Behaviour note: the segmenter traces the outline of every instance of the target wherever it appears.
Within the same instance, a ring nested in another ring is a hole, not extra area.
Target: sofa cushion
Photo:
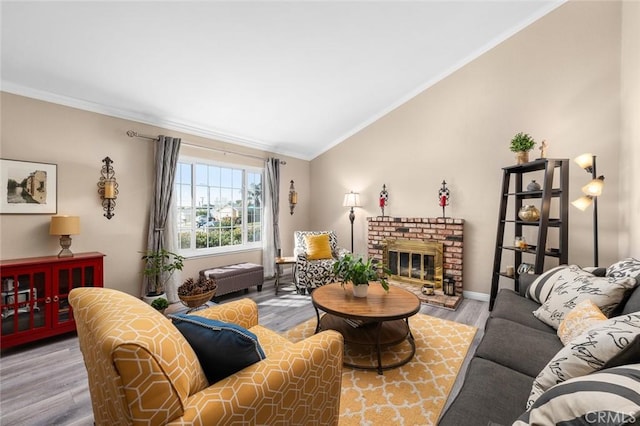
[[[554,356],[535,379],[527,405],[527,409],[548,389],[554,385],[572,378],[585,375],[603,368],[604,364],[620,352],[640,334],[640,312],[638,313],[615,317],[598,324],[570,342]]]
[[[464,381],[464,385],[451,405],[446,411],[438,423],[439,426],[484,425],[495,423],[502,425],[509,425],[521,415],[524,410],[527,394],[532,382],[533,378],[488,360],[475,357],[471,361]]]
[[[511,321],[499,318],[490,318],[486,325],[485,334],[476,352],[476,356],[492,361],[532,377],[537,376],[547,363],[563,346],[555,334],[539,331]]]
[[[623,260],[615,263],[610,266],[606,269],[606,277],[622,278],[629,277],[636,279],[640,279],[640,261],[636,259],[632,258],[627,258]]]
[[[554,386],[547,391],[515,422],[513,426],[521,426],[533,424],[635,424],[640,413],[640,364],[630,364],[571,379]]]
[[[622,310],[621,309],[621,314],[627,314],[636,312],[640,312],[640,286],[637,286],[631,293],[627,299]]]
[[[528,287],[527,297],[541,304],[546,301],[556,282],[562,275],[568,267],[568,265],[561,265],[550,269],[539,275]]]
[[[603,314],[608,316],[622,300],[627,290],[635,287],[636,281],[632,278],[597,277],[573,265],[554,275],[555,283],[546,301],[533,313],[537,318],[549,325],[557,329],[567,313],[583,300],[590,299],[599,307]]]
[[[255,334],[241,326],[194,315],[180,314],[170,315],[176,326],[188,341],[196,354],[209,383],[212,384],[266,357]]]
[[[507,319],[537,330],[546,332],[555,335],[556,330],[539,320],[531,312],[540,307],[538,303],[521,296],[512,290],[508,289],[501,289],[496,298],[494,307],[491,313],[491,317]]]
[[[321,234],[319,235],[308,235],[305,237],[307,250],[306,248],[307,259],[311,260],[328,259],[332,259],[332,251],[330,245],[329,238],[329,234]]]
[[[563,344],[565,345],[578,336],[582,334],[597,323],[606,320],[607,318],[600,310],[589,298],[579,303],[566,315],[564,319],[561,323],[558,328],[557,334]]]

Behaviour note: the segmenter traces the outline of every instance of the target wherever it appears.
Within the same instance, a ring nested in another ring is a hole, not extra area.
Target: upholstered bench
[[[263,266],[251,263],[239,263],[199,271],[201,276],[215,279],[217,286],[216,296],[220,296],[225,294],[243,290],[247,293],[249,288],[253,286],[257,286],[257,290],[261,292],[264,278]]]

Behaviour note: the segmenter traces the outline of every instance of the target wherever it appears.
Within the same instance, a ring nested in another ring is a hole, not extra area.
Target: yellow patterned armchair
[[[342,337],[336,332],[322,332],[295,344],[258,324],[257,306],[251,299],[245,299],[198,311],[193,314],[241,325],[256,334],[267,358],[209,386],[194,351],[170,320],[137,298],[115,290],[100,288],[75,288],[69,296],[77,325],[80,346],[88,373],[89,386],[96,425],[232,425],[277,425],[292,424],[338,425],[343,345]]]

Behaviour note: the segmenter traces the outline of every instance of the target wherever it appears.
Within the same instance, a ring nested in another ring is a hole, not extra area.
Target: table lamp
[[[72,242],[70,235],[75,235],[80,233],[80,220],[78,216],[59,215],[51,217],[50,230],[50,235],[60,235],[60,242],[61,250],[57,256],[61,258],[66,257],[73,257],[73,254],[69,248]]]

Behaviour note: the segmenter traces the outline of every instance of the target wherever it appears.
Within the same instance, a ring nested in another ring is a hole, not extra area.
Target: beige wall
[[[436,193],[445,178],[452,194],[447,216],[465,219],[464,263],[465,291],[489,293],[497,222],[501,168],[515,163],[508,146],[511,136],[520,131],[528,132],[538,141],[545,139],[549,142],[548,157],[571,159],[585,151],[598,155],[598,172],[606,176],[606,190],[600,200],[600,264],[606,265],[618,258],[618,220],[620,136],[620,48],[621,4],[616,2],[571,2],[562,6],[450,76],[311,162],[311,179],[314,198],[311,219],[314,228],[336,228],[342,245],[349,246],[349,220],[341,202],[344,191],[353,190],[361,193],[363,207],[357,210],[355,228],[355,252],[366,254],[366,217],[378,215],[377,196],[384,182],[390,194],[388,215],[431,217],[441,215]],[[587,266],[592,264],[592,216],[590,210],[583,213],[571,207],[569,262]],[[572,161],[570,168],[570,199],[576,199],[590,177]]]
[[[620,174],[626,178],[621,181],[620,194],[621,209],[620,214],[620,226],[629,231],[620,233],[620,253],[624,255],[629,254],[634,257],[640,259],[640,170],[639,166],[640,162],[640,2],[634,1],[624,1],[622,8],[622,40],[621,83],[622,105],[622,132],[620,156]]]
[[[58,164],[58,213],[78,215],[81,219],[81,234],[73,237],[72,252],[98,251],[105,254],[105,286],[134,294],[139,292],[142,264],[139,252],[145,249],[149,205],[153,178],[153,141],[127,137],[125,131],[132,130],[151,135],[164,134],[183,138],[183,142],[267,156],[265,153],[194,136],[14,95],[2,92],[1,111],[0,156],[4,158]],[[58,254],[59,239],[48,234],[50,215],[0,215],[0,258],[7,259]],[[293,231],[307,225],[309,206],[309,162],[280,156],[288,163],[281,168],[281,195],[284,199],[280,217],[282,235],[292,235]],[[100,176],[101,161],[106,155],[112,159],[119,187],[115,216],[110,220],[105,219],[96,186]],[[229,255],[210,256],[187,260],[182,277],[196,276],[199,269],[242,261],[262,263],[261,249]],[[286,199],[290,179],[296,180],[296,186],[304,189],[302,200],[294,216],[290,216]],[[252,161],[240,156],[226,155],[222,161],[245,164]],[[286,254],[293,250],[292,238],[283,238],[283,248]]]

